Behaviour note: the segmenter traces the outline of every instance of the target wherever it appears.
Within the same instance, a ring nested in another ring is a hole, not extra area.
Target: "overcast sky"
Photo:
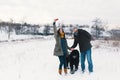
[[[15,21],[18,22],[25,21],[33,23],[39,23],[37,24],[44,23],[50,23],[52,22],[54,18],[59,18],[61,22],[69,24],[67,23],[77,24],[75,23],[82,24],[88,24],[92,23],[91,21],[97,17],[101,19],[109,24],[118,25],[120,25],[120,0],[0,0],[0,20],[7,21],[11,18]]]

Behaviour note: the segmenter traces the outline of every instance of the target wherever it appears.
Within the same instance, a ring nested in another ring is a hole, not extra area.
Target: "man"
[[[81,67],[83,74],[85,70],[85,60],[87,56],[88,68],[88,69],[90,73],[93,72],[93,65],[91,55],[91,48],[92,46],[90,42],[91,40],[91,35],[86,31],[81,29],[77,29],[76,26],[73,30],[74,34],[74,43],[71,48],[71,50],[72,52],[77,45],[78,44],[79,44],[79,48],[81,53]]]

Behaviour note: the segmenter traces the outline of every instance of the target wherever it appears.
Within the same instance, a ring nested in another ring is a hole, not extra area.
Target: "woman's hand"
[[[60,19],[57,18],[53,20],[55,21],[54,22],[58,21]]]
[[[57,18],[55,19],[54,20],[53,25],[57,24],[56,23],[56,21],[60,20]]]

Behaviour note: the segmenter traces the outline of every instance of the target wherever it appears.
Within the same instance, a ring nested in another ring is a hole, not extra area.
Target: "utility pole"
[[[8,27],[8,41],[10,39],[10,35],[12,26],[13,20],[14,19],[10,18],[10,25]]]

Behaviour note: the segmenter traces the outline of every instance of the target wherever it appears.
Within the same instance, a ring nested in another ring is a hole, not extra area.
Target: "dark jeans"
[[[59,66],[59,70],[60,68],[61,70],[63,65],[65,69],[66,68],[67,68],[66,60],[66,56],[58,56],[60,62]]]
[[[83,72],[85,69],[85,60],[87,56],[88,67],[89,71],[89,72],[93,72],[93,65],[91,55],[91,49],[88,50],[84,52],[81,52],[81,67]]]
[[[69,54],[66,58],[66,63],[68,69],[70,66],[70,61]]]

